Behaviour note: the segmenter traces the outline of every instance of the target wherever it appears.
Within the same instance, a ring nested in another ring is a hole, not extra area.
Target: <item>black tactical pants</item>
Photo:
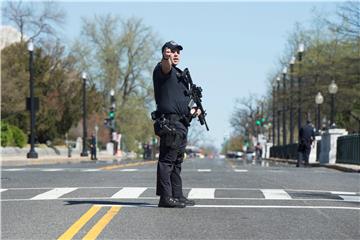
[[[188,128],[178,121],[175,121],[174,123],[176,130],[176,137],[174,134],[170,135],[165,135],[160,138],[160,151],[158,164],[157,169],[157,181],[156,194],[160,196],[170,196],[178,198],[183,196],[182,187],[182,180],[180,175],[181,171],[181,165],[183,161],[186,146],[187,142],[187,136]]]
[[[303,163],[306,167],[309,163],[309,157],[311,149],[311,145],[307,144],[303,146],[303,147],[299,153],[298,159],[297,166],[301,166]]]

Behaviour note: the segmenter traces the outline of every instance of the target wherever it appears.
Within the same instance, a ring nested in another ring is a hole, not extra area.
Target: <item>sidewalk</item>
[[[333,164],[321,164],[317,162],[318,163],[311,163],[310,166],[315,167],[325,167],[338,170],[340,171],[349,172],[356,172],[360,173],[360,165],[350,164],[337,163]],[[292,164],[296,164],[297,162],[297,160],[291,159],[286,159],[272,158],[266,159],[270,161],[284,162]]]
[[[25,156],[1,156],[0,163],[1,166],[20,166],[29,165],[52,164],[69,163],[92,162],[97,162],[93,160],[90,159],[90,155],[87,157],[81,157],[80,154],[72,155],[72,157],[70,157],[59,155],[52,156],[50,155],[41,156],[41,155],[36,159],[28,159],[25,154]],[[110,155],[99,155],[98,160],[97,161],[107,161],[120,162],[122,158]]]
[[[93,162],[94,163],[103,161],[116,163],[123,162],[128,162],[129,159],[125,159],[125,156],[115,156],[105,151],[98,152],[97,156],[97,160],[91,160],[90,152],[87,157],[80,156],[81,151],[72,151],[71,156],[72,157],[68,157],[68,152],[66,148],[61,148],[61,147],[54,150],[50,148],[35,148],[35,150],[38,154],[38,158],[34,159],[27,158],[27,154],[30,150],[25,148],[21,149],[17,148],[1,148],[0,166],[23,166],[30,165],[49,164],[78,163],[85,162],[89,163]],[[137,159],[132,159],[133,162],[140,161]]]

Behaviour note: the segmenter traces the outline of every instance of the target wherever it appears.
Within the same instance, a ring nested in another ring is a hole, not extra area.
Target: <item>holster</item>
[[[151,113],[151,116],[154,121],[154,131],[157,136],[161,137],[166,134],[173,132],[176,130],[174,124],[171,124],[171,122],[169,119],[165,118],[165,115],[158,112],[159,111],[155,111]]]
[[[180,119],[174,119],[169,117],[164,114],[160,114],[160,113],[156,111],[151,113],[152,118],[154,121],[154,130],[155,134],[161,138],[164,142],[166,147],[169,147],[174,149],[179,148],[183,139],[183,134],[179,131],[176,129],[176,125],[175,121],[180,121]]]

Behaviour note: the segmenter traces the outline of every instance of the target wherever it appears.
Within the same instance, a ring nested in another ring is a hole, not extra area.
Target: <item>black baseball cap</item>
[[[170,42],[166,42],[163,46],[162,49],[162,53],[166,47],[172,50],[175,49],[183,50],[183,47],[174,41],[168,41]]]

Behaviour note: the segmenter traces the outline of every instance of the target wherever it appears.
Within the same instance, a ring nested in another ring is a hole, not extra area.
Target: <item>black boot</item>
[[[180,202],[183,203],[187,206],[193,206],[195,205],[195,201],[194,200],[190,200],[183,196],[179,198],[176,199]]]
[[[178,199],[171,197],[168,196],[164,197],[160,197],[160,201],[159,202],[158,207],[171,208],[182,208],[186,207],[185,203],[180,202]]]

